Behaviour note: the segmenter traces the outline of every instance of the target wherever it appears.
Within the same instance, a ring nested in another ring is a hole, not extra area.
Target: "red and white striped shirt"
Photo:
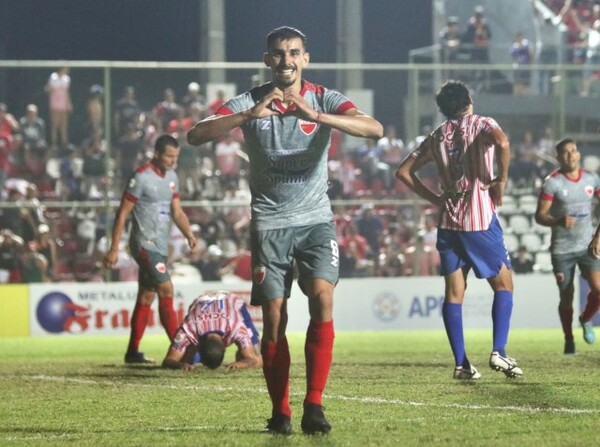
[[[441,190],[446,196],[445,206],[441,213],[439,228],[460,231],[476,231],[487,230],[496,212],[494,203],[488,190],[481,190],[482,186],[489,183],[494,177],[494,166],[495,146],[485,142],[480,136],[500,127],[494,119],[473,114],[457,119],[450,119],[444,122],[423,141],[410,156],[414,157],[430,155],[437,166]]]
[[[219,292],[200,296],[191,304],[188,312],[175,335],[171,346],[176,350],[182,352],[189,346],[198,344],[201,337],[208,333],[216,333],[220,334],[226,347],[235,343],[241,351],[252,345],[252,330],[246,326],[241,310],[246,304],[242,299],[232,293],[224,292]]]

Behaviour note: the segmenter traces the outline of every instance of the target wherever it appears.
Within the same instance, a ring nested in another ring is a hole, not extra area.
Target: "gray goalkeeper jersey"
[[[542,199],[553,201],[549,213],[555,217],[561,217],[565,215],[569,215],[575,218],[574,228],[568,229],[558,225],[552,227],[552,243],[551,250],[553,254],[560,254],[573,253],[586,250],[593,236],[594,230],[592,218],[592,207],[594,196],[600,197],[600,177],[596,174],[581,168],[579,179],[571,180],[557,170],[550,174],[545,180],[540,195]]]
[[[244,135],[250,163],[250,186],[252,194],[252,228],[260,230],[266,230],[317,224],[329,221],[333,218],[330,203],[327,195],[328,185],[327,157],[330,144],[331,128],[313,122],[300,119],[287,112],[293,112],[278,101],[274,101],[270,106],[281,114],[247,122],[241,127]],[[305,100],[317,111],[330,114],[342,114],[355,106],[347,97],[336,91],[303,81],[301,93]],[[236,97],[231,99],[218,110],[217,114],[226,115],[238,113],[250,109],[274,88],[272,83],[266,83]]]
[[[174,170],[167,170],[164,174],[151,163],[147,163],[137,169],[130,179],[123,196],[131,201],[135,202],[130,239],[130,243],[150,251],[157,252],[163,255],[168,256],[168,245],[171,223],[171,204],[173,199],[179,197],[179,189],[178,178]]]

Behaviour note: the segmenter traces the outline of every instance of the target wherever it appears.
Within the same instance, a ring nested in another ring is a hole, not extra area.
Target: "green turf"
[[[561,330],[512,330],[508,352],[524,370],[524,378],[511,380],[487,367],[492,331],[466,331],[466,341],[470,358],[484,376],[477,384],[453,381],[453,359],[443,331],[337,333],[334,362],[324,402],[333,430],[329,436],[303,436],[299,426],[304,388],[303,334],[291,334],[289,338],[292,352],[291,395],[294,434],[288,438],[262,434],[270,408],[261,370],[224,372],[201,369],[188,373],[151,367],[127,367],[121,362],[127,337],[0,338],[0,446],[42,445],[105,446],[315,446],[411,446],[415,445],[482,446],[592,446],[600,443],[600,346],[585,345],[578,330],[576,356],[563,356]],[[142,349],[150,356],[161,359],[167,349],[165,336],[145,336]]]

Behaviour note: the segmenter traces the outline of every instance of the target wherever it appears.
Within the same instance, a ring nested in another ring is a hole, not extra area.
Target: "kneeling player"
[[[238,348],[235,361],[226,365],[226,370],[258,367],[262,366],[259,335],[252,321],[245,302],[234,294],[227,292],[214,292],[201,295],[195,300],[189,308],[188,313],[179,327],[163,362],[162,366],[168,368],[190,370],[194,368],[195,358],[200,357],[200,362],[209,368],[216,369],[222,364],[226,347],[235,344]]]

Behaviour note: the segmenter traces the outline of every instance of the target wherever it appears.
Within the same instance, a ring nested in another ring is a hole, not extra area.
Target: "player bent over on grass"
[[[262,306],[264,326],[262,345],[263,371],[272,405],[272,413],[265,431],[276,434],[290,434],[292,409],[289,402],[290,353],[286,336],[288,316],[287,303],[291,290],[295,262],[298,266],[300,287],[308,297],[310,320],[305,343],[307,389],[303,405],[302,429],[305,434],[328,433],[332,427],[323,413],[322,398],[331,367],[334,337],[333,314],[333,292],[339,273],[339,256],[332,212],[328,196],[327,158],[332,128],[361,138],[380,138],[384,127],[376,120],[358,110],[351,100],[340,93],[302,79],[302,72],[309,62],[305,34],[291,27],[281,27],[269,32],[263,61],[271,70],[272,80],[228,101],[217,110],[216,114],[197,123],[187,136],[189,144],[199,145],[221,137],[235,127],[241,127],[245,138],[250,165],[250,182],[252,194],[251,247],[253,274],[252,302]]]
[[[163,362],[162,366],[167,368],[189,370],[193,369],[196,362],[195,357],[199,356],[199,361],[207,367],[213,369],[217,368],[222,364],[226,347],[235,344],[238,349],[235,362],[230,363],[225,366],[227,370],[258,367],[262,366],[262,360],[260,356],[260,346],[259,335],[252,321],[245,302],[233,293],[220,291],[202,294],[190,306],[187,314],[179,327]]]
[[[398,168],[395,176],[421,197],[440,208],[437,245],[441,260],[441,272],[445,280],[445,298],[442,309],[443,321],[455,360],[454,378],[460,380],[476,380],[482,376],[468,359],[465,348],[462,317],[462,308],[469,270],[473,269],[476,277],[486,279],[494,292],[492,307],[493,333],[493,346],[488,365],[494,370],[501,371],[508,377],[521,376],[522,371],[515,361],[506,354],[505,347],[507,343],[513,303],[513,286],[510,260],[503,241],[503,233],[496,215],[496,206],[501,204],[508,173],[510,151],[509,140],[494,119],[474,114],[472,98],[467,87],[459,81],[447,81],[437,93],[435,102],[447,119],[425,139]],[[430,163],[436,164],[442,194],[438,194],[427,187],[419,178],[417,174],[421,168]],[[499,172],[494,176],[494,161]]]
[[[168,243],[172,219],[185,237],[191,250],[195,249],[196,241],[180,202],[178,177],[174,171],[180,150],[177,140],[169,135],[162,135],[155,141],[155,151],[152,160],[138,168],[129,179],[116,214],[112,231],[111,247],[104,257],[105,268],[111,268],[117,261],[120,240],[128,217],[132,215],[132,221],[129,247],[132,255],[139,266],[138,287],[136,303],[131,319],[131,329],[130,338],[125,358],[125,363],[154,363],[154,360],[147,358],[139,349],[140,342],[147,325],[155,295],[159,295],[159,318],[171,342],[173,339],[178,323],[173,304],[173,285],[167,269]]]
[[[540,193],[535,217],[538,224],[551,227],[552,233],[550,252],[554,273],[559,290],[560,301],[558,311],[565,339],[564,354],[575,354],[576,350],[572,329],[575,269],[578,265],[583,277],[588,281],[590,289],[585,308],[579,317],[579,321],[582,327],[584,341],[590,345],[596,340],[591,320],[600,307],[600,260],[588,252],[588,242],[592,237],[594,229],[592,220],[594,197],[600,197],[600,178],[597,174],[580,168],[581,155],[574,140],[566,137],[556,145],[557,157],[559,168],[553,172],[545,179]]]

